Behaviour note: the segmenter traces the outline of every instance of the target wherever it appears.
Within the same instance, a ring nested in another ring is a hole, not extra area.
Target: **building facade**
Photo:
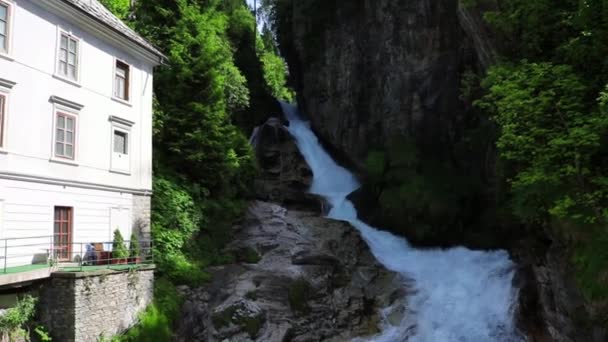
[[[111,242],[114,230],[119,229],[127,240],[133,231],[143,238],[149,238],[150,214],[150,198],[152,190],[152,106],[153,68],[162,62],[163,55],[114,16],[95,0],[0,0],[0,250],[0,259],[3,253],[14,255],[14,250],[25,241],[36,247],[20,248],[19,256],[11,256],[6,261],[10,266],[29,262],[45,253],[43,245],[51,236],[59,259],[68,260],[79,254],[78,243]]]

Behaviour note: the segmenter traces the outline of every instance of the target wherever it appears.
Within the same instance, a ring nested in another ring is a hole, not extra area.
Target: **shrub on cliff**
[[[507,180],[510,186],[510,202],[514,213],[522,220],[533,224],[551,228],[573,247],[572,257],[578,271],[576,275],[587,299],[608,299],[608,233],[606,229],[608,222],[608,165],[605,160],[608,155],[608,95],[604,92],[600,94],[599,104],[587,101],[588,90],[584,82],[570,66],[547,63],[530,63],[525,61],[518,64],[497,66],[491,69],[483,84],[489,93],[477,102],[478,106],[490,113],[498,125],[500,132],[497,144],[500,156],[505,161]]]
[[[26,325],[34,318],[36,311],[36,306],[38,299],[28,295],[18,300],[15,306],[6,310],[0,317],[0,339],[10,341],[14,341],[27,339],[29,329]]]
[[[489,94],[476,103],[491,114],[501,130],[497,144],[501,158],[509,162],[511,176],[510,180],[514,213],[525,221],[546,221],[547,215],[591,224],[602,222],[607,218],[602,209],[606,207],[608,195],[608,182],[604,165],[596,163],[606,151],[601,142],[608,134],[608,116],[584,102],[586,90],[585,86],[570,66],[522,62],[516,65],[494,66],[483,83]]]

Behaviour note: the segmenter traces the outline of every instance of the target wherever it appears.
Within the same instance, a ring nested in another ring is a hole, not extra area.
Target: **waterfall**
[[[301,119],[295,106],[282,103],[284,113],[289,122],[288,129],[295,139],[297,145],[315,175],[309,192],[323,196],[332,207],[327,217],[347,221],[359,231],[378,261],[388,269],[398,273],[413,281],[414,291],[408,295],[406,311],[407,315],[398,327],[386,323],[381,334],[373,337],[369,341],[417,341],[432,342],[469,341],[473,342],[496,341],[523,341],[514,321],[514,310],[517,302],[518,290],[511,285],[516,270],[506,251],[474,251],[461,247],[444,250],[436,249],[430,250],[414,249],[405,239],[370,226],[358,219],[356,208],[346,197],[360,186],[352,173],[337,164],[323,148],[310,127],[310,123]]]

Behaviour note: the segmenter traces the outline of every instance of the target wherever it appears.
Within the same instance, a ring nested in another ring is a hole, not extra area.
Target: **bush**
[[[293,282],[289,285],[288,298],[289,303],[291,308],[293,312],[298,313],[307,313],[310,309],[308,302],[311,298],[313,294],[313,290],[309,282],[304,279],[298,279]]]
[[[172,327],[174,319],[179,316],[179,310],[181,309],[182,299],[175,287],[167,278],[160,278],[156,280],[154,294],[154,303],[147,308],[140,316],[138,325],[130,330],[124,335],[120,337],[120,340],[126,342],[142,342],[155,341],[162,342],[171,341],[172,333]]]
[[[27,323],[34,317],[36,306],[38,299],[29,295],[26,295],[17,302],[16,306],[9,309],[0,317],[0,335],[8,336],[11,341],[21,338],[27,337]]]
[[[125,244],[124,239],[121,233],[117,228],[114,232],[113,245],[112,254],[112,258],[117,259],[124,259],[128,257],[129,256],[129,252],[126,247]]]
[[[128,331],[121,339],[122,341],[135,342],[145,342],[150,341],[167,342],[171,340],[171,322],[167,315],[163,314],[157,307],[155,304],[151,304],[139,317],[139,324],[134,328]]]
[[[509,165],[513,212],[524,221],[546,222],[549,216],[584,224],[594,224],[604,220],[602,212],[607,203],[608,185],[601,163],[594,163],[603,156],[602,138],[608,136],[608,117],[585,102],[586,87],[571,67],[564,65],[554,65],[550,63],[529,63],[525,61],[519,64],[498,66],[491,69],[483,84],[489,93],[476,104],[491,114],[501,130],[497,144],[500,155]]]
[[[140,257],[141,255],[141,250],[139,240],[137,234],[133,231],[130,238],[129,255],[132,258]]]

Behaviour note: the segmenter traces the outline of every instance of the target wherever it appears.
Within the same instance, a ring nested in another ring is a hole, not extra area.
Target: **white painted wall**
[[[54,206],[60,206],[73,207],[73,243],[111,242],[113,238],[113,231],[118,227],[126,241],[130,238],[131,230],[132,195],[127,193],[79,188],[28,182],[0,179],[0,207],[2,219],[2,239],[44,236],[53,236]],[[32,262],[33,254],[41,254],[50,243],[49,238],[39,238],[13,241],[9,241],[8,260],[9,267]],[[73,250],[75,255],[80,254],[80,245],[74,245]],[[14,248],[10,246],[20,246],[26,244],[36,244],[36,246]],[[4,246],[0,245],[0,261],[4,254]],[[17,254],[27,254],[21,258],[17,258]],[[0,267],[4,267],[1,260]]]
[[[31,0],[13,1],[11,60],[0,57],[0,78],[18,83],[8,94],[8,106],[4,148],[7,153],[0,153],[0,172],[17,173],[138,190],[151,190],[152,176],[152,66],[140,61],[42,9]],[[85,106],[78,114],[76,165],[67,165],[50,161],[52,153],[54,110],[48,99],[52,96],[58,96]],[[70,32],[80,39],[80,85],[75,85],[54,77],[59,29]],[[110,172],[112,164],[112,140],[110,116],[116,116],[134,122],[129,135],[130,155],[128,174]],[[131,65],[131,104],[126,104],[112,100],[115,58],[119,58]]]
[[[0,55],[0,78],[18,83],[11,89],[0,88],[8,97],[3,147],[0,151],[0,239],[32,236],[49,236],[53,234],[54,206],[73,206],[74,220],[73,242],[85,243],[111,241],[113,229],[119,227],[125,239],[129,239],[131,231],[132,195],[150,192],[152,188],[152,65],[142,61],[39,7],[35,3],[48,0],[2,0],[12,3],[12,12],[10,32],[11,48],[8,55]],[[76,158],[73,164],[59,163],[53,160],[54,125],[55,117],[54,104],[49,102],[50,96],[57,96],[85,106],[77,115],[77,147]],[[61,30],[68,31],[80,39],[80,79],[77,85],[55,77],[58,37]],[[131,66],[131,100],[128,104],[113,99],[114,66],[116,57]],[[48,239],[29,239],[25,242],[36,246],[20,248],[9,248],[22,242],[9,242],[7,253],[15,255],[16,250],[24,256],[8,258],[8,267],[28,263],[45,248]],[[129,156],[127,160],[112,151],[113,127],[127,130],[129,134]],[[130,127],[108,120],[111,115],[135,123]],[[0,240],[0,268],[3,267],[4,246]]]

